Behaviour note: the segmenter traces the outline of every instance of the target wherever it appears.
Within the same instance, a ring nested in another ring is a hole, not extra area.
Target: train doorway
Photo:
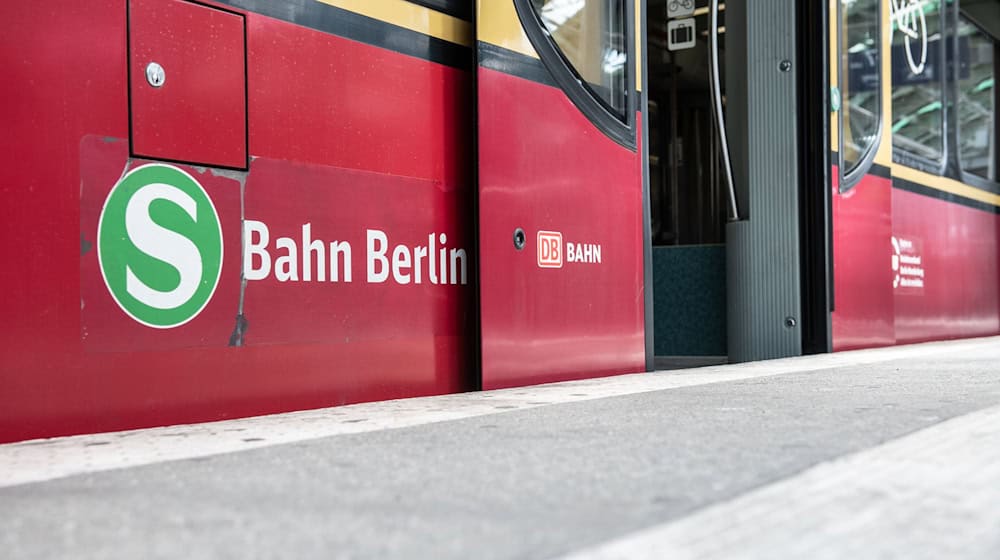
[[[711,17],[709,0],[649,0],[647,7],[647,44],[650,208],[651,220],[655,366],[659,369],[724,363],[727,358],[726,291],[726,225],[730,198],[720,147],[720,134],[713,115],[715,111],[712,89],[709,31]],[[725,4],[720,2],[718,15],[720,60],[725,50]]]

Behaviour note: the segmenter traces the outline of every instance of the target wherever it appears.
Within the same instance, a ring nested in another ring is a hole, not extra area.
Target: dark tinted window
[[[958,71],[959,155],[963,170],[990,180],[997,180],[996,164],[995,93],[995,45],[991,38],[965,19],[961,17],[958,25],[959,45],[959,67]]]
[[[943,156],[944,134],[943,101],[942,80],[945,67],[942,63],[941,3],[936,0],[892,2],[892,88],[893,148],[939,163]]]
[[[841,0],[840,20],[841,30],[841,90],[843,100],[841,134],[842,147],[841,158],[845,175],[854,170],[877,141],[881,116],[880,89],[880,0]]]

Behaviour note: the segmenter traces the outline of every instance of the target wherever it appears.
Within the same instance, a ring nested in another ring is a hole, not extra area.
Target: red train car
[[[476,343],[474,284],[475,273],[473,111],[469,13],[450,15],[404,2],[190,2],[183,0],[96,1],[4,4],[3,64],[14,87],[4,90],[3,117],[6,132],[5,235],[14,267],[4,269],[3,335],[0,440],[232,417],[336,404],[470,389]]]
[[[998,302],[1000,279],[997,268],[1000,195],[996,173],[996,44],[997,17],[971,2],[968,12],[958,3],[923,1],[884,2],[831,3],[836,15],[830,35],[839,43],[831,83],[839,85],[843,106],[833,120],[835,158],[833,196],[835,310],[832,315],[834,348],[842,349],[996,334],[1000,329]]]
[[[485,48],[492,56],[477,71],[472,4],[460,2],[98,0],[92,2],[8,3],[3,6],[3,64],[11,86],[3,93],[5,234],[11,265],[3,270],[3,343],[0,347],[0,440],[205,420],[643,369],[641,185],[634,116],[616,112],[618,141],[596,130],[552,80],[528,42],[512,4],[479,21],[496,22],[495,35],[512,32],[513,49]],[[539,268],[534,235],[539,229],[560,232],[567,248],[552,268]],[[584,308],[569,302],[600,286],[617,295]],[[616,69],[628,112],[638,108],[634,87],[626,94],[624,58]],[[551,160],[571,157],[582,150],[592,156],[590,169]],[[582,180],[615,180],[617,190],[589,189]],[[533,232],[515,246],[514,231]],[[615,24],[625,25],[623,2]],[[579,336],[591,349],[576,348]]]
[[[7,262],[1,273],[0,441],[220,419],[341,404],[644,371],[661,362],[703,363],[726,359],[726,282],[738,277],[725,266],[727,192],[719,131],[708,111],[709,84],[702,70],[713,36],[730,42],[738,19],[709,24],[738,10],[713,1],[607,0],[90,0],[8,3],[0,7],[0,64],[7,78],[0,104],[5,159],[0,177]],[[818,36],[792,30],[803,54],[821,47],[829,56],[802,55],[800,122],[823,125],[802,133],[801,154],[821,154],[818,176],[801,175],[803,226],[824,243],[803,243],[804,262],[787,264],[805,287],[822,284],[822,305],[801,304],[815,330],[798,334],[794,353],[1000,333],[995,125],[968,103],[994,99],[991,19],[952,3],[860,1],[800,10],[799,17],[825,29]],[[805,101],[832,85],[844,102],[832,118]],[[739,91],[732,73],[717,100],[735,106]],[[938,90],[939,142],[926,139]],[[831,210],[818,226],[808,220],[823,207]],[[822,263],[822,275],[806,271],[806,261]]]

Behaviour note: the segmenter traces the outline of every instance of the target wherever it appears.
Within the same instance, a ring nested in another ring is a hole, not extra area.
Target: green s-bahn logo
[[[99,220],[97,248],[101,271],[108,290],[124,312],[137,321],[150,327],[166,329],[183,325],[198,315],[211,299],[220,278],[223,254],[223,241],[220,223],[215,207],[203,188],[191,175],[173,166],[162,164],[147,164],[131,170],[112,189],[106,200]]]

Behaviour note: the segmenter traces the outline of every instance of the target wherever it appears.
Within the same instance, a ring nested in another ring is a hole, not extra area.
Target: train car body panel
[[[636,150],[618,144],[590,121],[555,82],[549,69],[536,58],[481,41],[478,73],[479,217],[479,243],[481,259],[482,381],[484,389],[640,371],[645,368],[643,309],[641,160]],[[480,37],[525,49],[521,24],[513,10],[505,10],[492,20],[479,22]]]
[[[246,43],[245,23],[242,15],[182,0],[129,0],[128,6],[130,127],[132,154],[162,160],[193,162],[211,166],[245,169],[247,165],[247,110]]]
[[[1000,222],[995,212],[912,192],[912,183],[895,177],[893,193],[893,237],[890,249],[893,272],[893,289],[895,297],[895,334],[897,343],[908,343],[942,339],[993,335],[1000,331],[999,295],[1000,277],[997,272],[998,245],[996,232]]]
[[[832,314],[833,341],[835,350],[887,345],[894,344],[894,306],[892,288],[892,271],[887,251],[892,235],[892,197],[891,180],[868,174],[849,192],[834,195],[833,224],[835,310]]]
[[[473,154],[465,146],[475,130],[471,118],[474,103],[470,53],[466,47],[443,42],[417,41],[418,33],[329,7],[293,18],[299,26],[269,17],[251,16],[248,21],[248,40],[251,128],[250,145],[254,156],[426,179],[448,192],[473,190]],[[389,48],[405,42],[406,54]],[[357,38],[342,37],[334,32],[352,32]],[[343,28],[329,23],[347,20]]]
[[[945,56],[971,57],[968,47],[959,40],[959,49],[945,48],[937,41],[918,43],[896,37],[904,27],[918,38],[932,28],[926,23],[940,11],[952,10],[960,17],[954,5],[911,3],[865,3],[853,5],[878,10],[879,65],[868,67],[859,60],[876,42],[849,44],[849,33],[840,29],[841,24],[872,28],[872,14],[854,14],[831,27],[831,56],[831,83],[861,90],[860,100],[878,90],[881,94],[858,111],[857,119],[869,108],[882,118],[875,145],[868,146],[875,157],[855,163],[864,176],[844,186],[844,172],[838,165],[833,168],[834,289],[833,347],[839,350],[964,337],[996,335],[1000,330],[1000,277],[997,270],[1000,199],[996,183],[979,180],[964,183],[955,131],[946,131],[960,111],[949,111],[938,117],[946,105],[932,102],[935,91],[942,100],[957,95],[955,79],[969,72],[967,60],[950,67],[959,71],[953,75],[939,69]],[[850,100],[832,121],[831,145],[843,147],[851,114]],[[934,138],[940,136],[937,159],[912,155],[914,150],[927,148],[912,138]],[[911,95],[914,87],[928,86],[912,109],[896,99]],[[951,15],[940,15],[948,38],[954,39],[956,29]],[[845,8],[836,1],[829,3],[833,22],[845,17]],[[925,136],[907,136],[904,129],[926,127]],[[991,79],[978,85],[996,95]],[[909,17],[917,7],[927,13],[915,19]]]
[[[4,66],[21,86],[4,92],[5,151],[10,157],[4,169],[5,223],[11,258],[20,264],[3,270],[3,346],[0,350],[0,441],[227,418],[364,401],[467,390],[474,384],[475,310],[472,287],[476,266],[472,233],[471,88],[468,48],[427,36],[394,49],[391,41],[419,33],[362,16],[369,43],[322,30],[324,5],[297,7],[295,23],[235,9],[246,20],[250,169],[242,171],[237,161],[200,154],[164,155],[162,159],[214,164],[216,169],[168,161],[155,163],[195,179],[213,203],[223,241],[218,285],[197,316],[173,328],[155,328],[134,320],[114,298],[102,272],[98,226],[111,224],[109,196],[129,173],[152,163],[129,149],[128,19],[124,3],[54,2],[41,8],[22,3],[4,4]],[[184,217],[157,199],[138,217],[168,230]],[[106,250],[108,266],[126,267],[147,284],[157,284],[137,263]],[[184,83],[177,73],[164,63],[169,84]],[[183,267],[158,274],[169,285]],[[143,75],[133,88],[150,88]],[[261,278],[240,280],[248,270]],[[271,269],[263,274],[265,252]]]
[[[483,385],[488,388],[642,370],[644,366],[643,324],[642,318],[641,200],[634,153],[619,146],[593,127],[557,88],[487,69],[480,69],[480,204],[491,211],[480,216],[480,244],[482,261]],[[512,240],[518,227],[526,233],[526,245],[519,251]],[[598,300],[592,297],[595,292],[606,295]]]

